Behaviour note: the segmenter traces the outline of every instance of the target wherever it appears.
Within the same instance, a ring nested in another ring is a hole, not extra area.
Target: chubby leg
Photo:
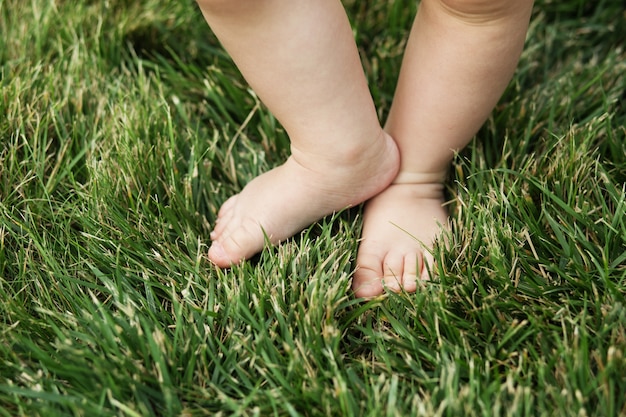
[[[443,205],[443,182],[454,152],[463,148],[475,134],[489,115],[512,77],[523,46],[532,8],[532,0],[422,0],[407,45],[397,88],[385,129],[395,139],[401,154],[400,172],[391,186],[368,202],[365,207],[363,237],[358,254],[353,286],[356,296],[371,297],[382,293],[384,289],[415,291],[418,279],[428,279],[427,265],[432,265],[427,249],[448,218]]]
[[[267,235],[272,242],[278,242],[289,237],[325,215],[360,203],[382,191],[395,177],[400,163],[396,145],[380,126],[345,12],[339,0],[197,0],[205,19],[231,56],[250,85],[286,129],[291,139],[291,156],[284,164],[254,179],[241,192],[225,202],[218,214],[217,224],[211,235],[210,260],[220,267],[228,267],[260,251]]]

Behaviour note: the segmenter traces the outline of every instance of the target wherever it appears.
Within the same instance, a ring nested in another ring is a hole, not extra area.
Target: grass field
[[[198,416],[202,415],[489,416],[626,416],[626,71],[626,17],[622,1],[538,1],[519,69],[494,113],[469,147],[455,159],[448,186],[452,224],[448,247],[435,247],[438,277],[415,294],[394,295],[364,303],[348,293],[361,222],[358,208],[324,219],[283,245],[268,249],[251,261],[227,271],[216,270],[206,259],[208,235],[219,205],[256,175],[284,161],[289,143],[283,130],[246,85],[201,18],[194,1],[100,1],[0,0],[0,416]],[[403,45],[416,7],[411,1],[345,1],[382,120],[389,106]]]

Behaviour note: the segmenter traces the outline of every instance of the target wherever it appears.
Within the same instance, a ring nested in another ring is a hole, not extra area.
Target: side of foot
[[[435,238],[447,222],[447,213],[444,207],[442,175],[427,176],[428,181],[422,181],[422,176],[404,176],[400,174],[397,180],[386,189],[365,204],[362,237],[357,256],[357,268],[354,275],[352,287],[356,297],[370,298],[380,295],[386,290],[397,292],[402,291],[413,292],[417,289],[418,281],[429,279],[429,271],[433,265],[433,259],[429,252]]]
[[[220,209],[215,227],[211,234],[212,243],[208,255],[210,260],[219,267],[225,268],[237,264],[261,251],[267,239],[274,244],[289,238],[322,217],[361,203],[386,188],[396,175],[399,164],[399,155],[394,141],[382,130],[376,140],[350,158],[335,154],[323,157],[302,153],[292,148],[293,154],[284,164],[254,179],[238,194],[226,201]]]

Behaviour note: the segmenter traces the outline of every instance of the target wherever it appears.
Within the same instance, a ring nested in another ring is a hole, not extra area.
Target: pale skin
[[[339,0],[197,0],[205,19],[256,93],[286,129],[291,141],[291,157],[282,165],[258,177],[222,205],[212,236],[209,258],[217,267],[230,267],[261,251],[268,237],[273,244],[285,240],[322,217],[365,201],[363,233],[357,256],[352,288],[357,297],[374,297],[386,291],[415,291],[420,280],[427,279],[432,262],[428,250],[448,219],[443,203],[443,182],[454,153],[466,145],[486,120],[512,76],[524,43],[533,0],[422,0],[408,41],[394,99],[385,128],[381,127],[364,75],[348,19]]]

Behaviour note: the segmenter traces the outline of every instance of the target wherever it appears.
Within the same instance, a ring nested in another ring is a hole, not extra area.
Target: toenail
[[[215,257],[223,259],[228,258],[228,257],[222,245],[218,242],[213,242],[210,248],[209,249]]]

